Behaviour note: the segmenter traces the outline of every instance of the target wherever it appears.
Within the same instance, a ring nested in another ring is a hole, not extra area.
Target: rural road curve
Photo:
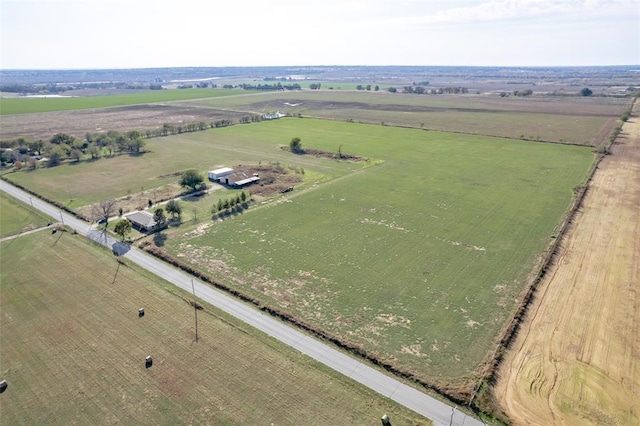
[[[109,235],[95,229],[89,224],[63,212],[59,209],[15,187],[4,181],[0,181],[0,189],[29,205],[73,228],[79,233],[117,252],[127,259],[188,292],[192,291],[191,283],[193,278],[197,297],[305,354],[352,379],[412,410],[432,420],[435,425],[480,426],[483,422],[413,388],[351,357],[244,303],[207,285],[137,249],[121,243]]]

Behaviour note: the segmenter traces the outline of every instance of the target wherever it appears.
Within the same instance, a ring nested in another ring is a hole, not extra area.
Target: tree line
[[[466,94],[469,92],[468,88],[455,86],[451,87],[431,88],[427,89],[422,85],[415,85],[404,86],[401,93],[410,94]],[[395,93],[399,90],[393,86],[386,90],[390,92]]]
[[[87,133],[84,139],[79,139],[65,133],[57,133],[47,141],[40,140],[32,141],[25,138],[19,138],[12,140],[0,140],[1,153],[0,158],[2,166],[12,164],[19,169],[26,166],[30,169],[35,169],[43,158],[47,158],[46,165],[50,167],[56,166],[65,160],[79,161],[87,156],[91,159],[97,159],[106,153],[111,157],[118,153],[142,153],[145,143],[142,132],[135,130],[124,133],[109,131],[105,133],[95,134]]]
[[[104,133],[86,133],[84,139],[79,139],[64,133],[55,134],[49,141],[38,140],[32,141],[22,137],[10,140],[0,140],[0,163],[2,167],[12,164],[18,168],[26,167],[30,170],[37,168],[40,160],[46,156],[48,167],[56,166],[65,160],[79,161],[87,157],[94,160],[106,155],[110,157],[120,153],[142,153],[146,143],[144,139],[201,131],[211,128],[219,128],[233,125],[234,121],[230,119],[220,119],[208,123],[204,121],[178,124],[164,123],[161,128],[149,129],[143,131],[133,130],[124,133],[111,130]],[[254,114],[241,117],[237,122],[244,124],[259,122],[264,120],[263,116]]]

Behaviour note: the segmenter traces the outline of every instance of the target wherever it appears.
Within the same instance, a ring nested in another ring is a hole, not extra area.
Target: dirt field
[[[179,102],[169,104],[150,104],[120,107],[32,114],[27,114],[3,116],[0,128],[0,139],[11,139],[19,137],[35,140],[41,139],[47,140],[57,133],[62,132],[67,133],[79,138],[83,138],[87,132],[92,133],[106,132],[110,130],[125,131],[134,129],[143,130],[159,128],[165,123],[177,124],[182,123],[196,123],[202,121],[209,123],[216,120],[225,119],[237,119],[247,113],[220,110],[213,108],[181,105]]]
[[[534,301],[512,349],[505,359],[495,393],[514,424],[540,425],[561,424],[579,425],[596,424],[640,425],[640,141],[640,121],[636,105],[634,116],[624,127],[622,137],[613,149],[613,155],[604,159],[594,177],[581,210],[574,220],[574,225],[567,235],[557,261],[539,288],[538,298]]]

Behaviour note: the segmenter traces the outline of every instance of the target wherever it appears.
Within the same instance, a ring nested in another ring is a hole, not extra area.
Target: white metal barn
[[[208,179],[211,181],[220,181],[220,179],[226,176],[230,175],[234,173],[234,169],[227,167],[226,167],[214,170],[208,172]]]

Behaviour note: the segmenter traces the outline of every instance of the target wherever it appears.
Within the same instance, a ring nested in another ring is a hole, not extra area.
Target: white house
[[[211,181],[219,181],[226,176],[230,175],[234,173],[234,169],[227,167],[226,167],[214,170],[208,172],[208,179]]]

